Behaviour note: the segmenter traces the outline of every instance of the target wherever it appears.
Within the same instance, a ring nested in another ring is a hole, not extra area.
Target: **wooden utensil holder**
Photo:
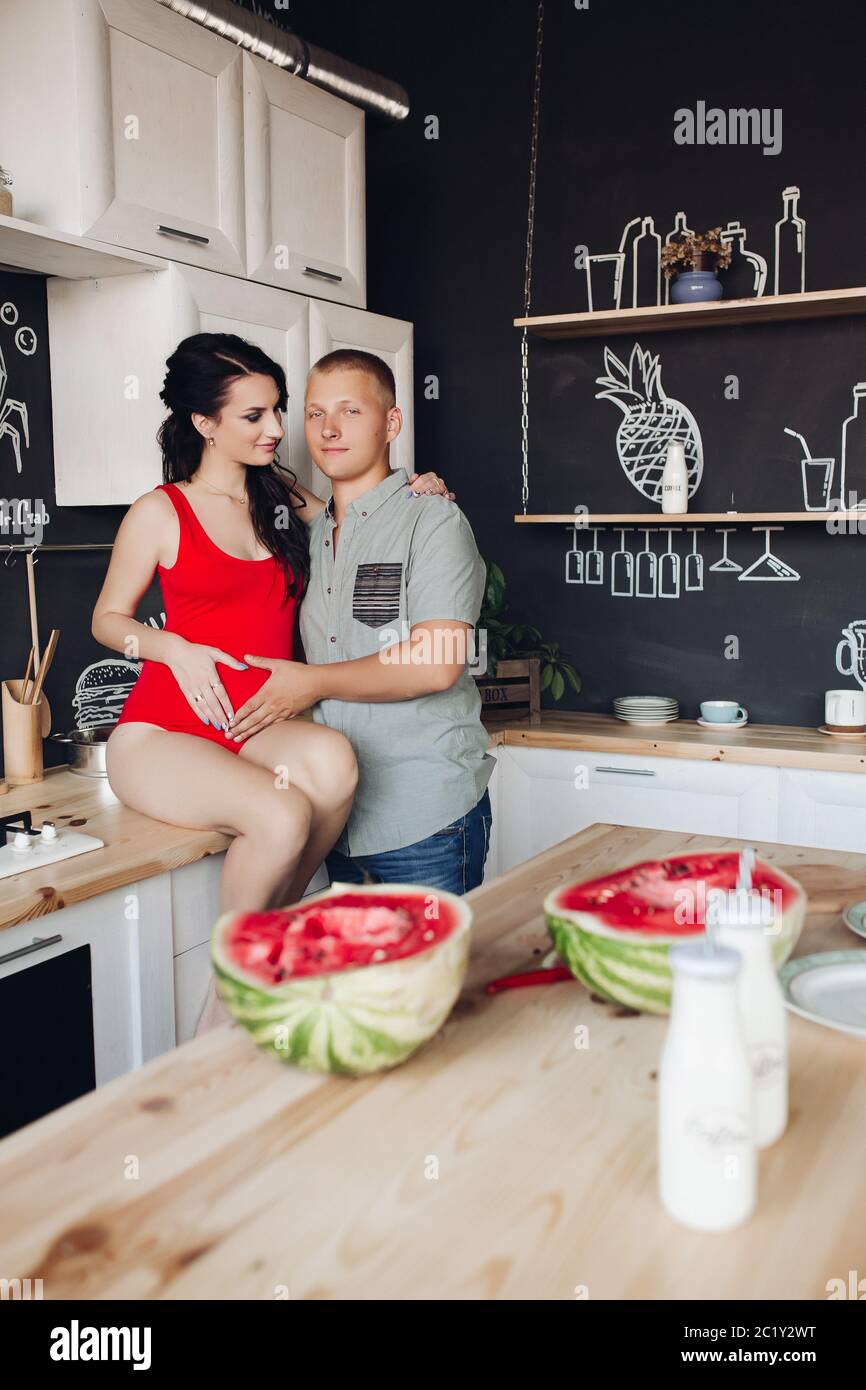
[[[39,782],[43,779],[43,738],[50,732],[51,724],[50,710],[44,691],[37,704],[25,704],[21,702],[23,679],[2,681],[2,721],[3,731],[4,777],[10,786]]]

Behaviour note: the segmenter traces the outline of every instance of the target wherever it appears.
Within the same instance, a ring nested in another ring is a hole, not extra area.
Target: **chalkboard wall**
[[[610,557],[621,537],[610,529],[598,533],[605,565],[603,586],[566,584],[564,564],[572,533],[561,526],[516,526],[510,518],[521,510],[519,332],[509,325],[522,311],[531,93],[537,5],[507,2],[491,7],[366,5],[349,56],[404,82],[412,96],[413,114],[402,127],[368,125],[368,234],[371,305],[415,321],[417,467],[438,469],[453,481],[483,553],[503,566],[514,611],[571,654],[583,680],[583,692],[552,707],[604,710],[624,691],[674,694],[688,718],[706,698],[735,698],[749,707],[753,721],[813,725],[823,722],[823,690],[856,683],[836,670],[836,647],[850,621],[866,617],[866,535],[829,535],[821,523],[793,523],[770,536],[774,553],[801,576],[798,581],[741,582],[735,574],[708,570],[722,555],[722,537],[709,528],[697,538],[705,560],[705,589],[672,599],[615,598],[610,591]],[[820,7],[794,0],[710,7],[590,0],[588,8],[546,4],[532,299],[533,314],[586,310],[586,271],[575,268],[575,247],[612,253],[631,218],[651,216],[663,238],[681,209],[697,231],[738,220],[747,230],[747,245],[768,259],[772,291],[775,222],[782,216],[782,189],[796,184],[806,228],[806,290],[866,285],[866,194],[862,172],[864,14],[834,1]],[[622,414],[609,400],[597,399],[606,345],[626,360],[634,344],[660,355],[664,390],[689,408],[701,429],[705,471],[692,510],[788,511],[803,508],[799,445],[783,428],[800,430],[815,455],[839,458],[842,422],[852,413],[852,387],[866,376],[866,317],[556,342],[530,339],[530,512],[570,512],[578,505],[608,512],[653,510],[628,481],[617,457],[616,434]],[[781,110],[781,150],[765,156],[760,145],[677,145],[675,112],[715,107]],[[745,569],[764,551],[764,536],[742,523],[729,538],[729,556]],[[633,551],[644,548],[645,535],[632,531],[625,540]],[[425,399],[425,381],[438,377],[438,400]],[[693,537],[681,532],[672,543],[684,555]],[[438,140],[424,139],[431,115],[438,118]],[[866,496],[866,456],[860,455],[860,492]],[[657,552],[668,547],[666,533],[649,537]],[[339,24],[320,41],[339,42]]]
[[[708,567],[722,555],[722,538],[710,527],[698,536],[706,587],[675,599],[615,597],[610,590],[610,559],[621,538],[610,529],[599,532],[604,584],[566,584],[567,527],[514,525],[521,507],[519,334],[510,323],[522,310],[531,89],[536,27],[534,0],[460,6],[314,4],[294,0],[290,23],[303,36],[405,84],[413,112],[401,126],[367,120],[368,306],[415,322],[416,464],[442,473],[456,489],[482,552],[503,566],[514,616],[535,623],[573,657],[584,686],[552,707],[606,710],[619,692],[674,693],[689,717],[701,698],[737,698],[756,721],[816,725],[822,721],[824,688],[854,683],[835,668],[836,647],[847,625],[866,616],[866,535],[829,535],[820,523],[793,523],[771,536],[772,550],[800,579],[747,583]],[[785,186],[797,185],[806,226],[806,289],[866,284],[866,201],[861,170],[863,16],[834,0],[821,6],[776,0],[712,10],[594,0],[582,11],[564,2],[546,6],[532,313],[586,309],[586,271],[575,267],[575,247],[611,253],[631,218],[651,216],[663,238],[681,209],[695,230],[739,220],[747,229],[747,244],[773,264],[773,236]],[[621,412],[597,395],[606,345],[625,362],[634,344],[660,357],[664,390],[691,411],[703,437],[704,473],[692,510],[797,510],[803,505],[798,444],[783,428],[800,430],[815,455],[839,459],[842,421],[852,413],[852,387],[866,376],[866,317],[530,344],[530,512],[652,510],[626,478],[615,448]],[[10,435],[0,435],[0,495],[44,499],[47,543],[111,541],[123,508],[58,508],[54,505],[49,343],[43,278],[0,271],[0,304],[15,306],[0,317],[0,343],[6,363],[5,397],[27,402],[30,436],[18,475]],[[76,723],[75,684],[84,667],[109,655],[90,638],[90,615],[106,569],[108,551],[44,553],[36,569],[41,633],[60,626],[63,636],[47,686],[55,730]],[[675,142],[676,111],[706,107],[781,110],[781,151],[767,156],[759,145],[682,145]],[[21,675],[29,646],[24,560],[0,567],[0,674]],[[729,537],[729,557],[746,569],[764,549],[764,536],[742,523]],[[162,602],[156,585],[143,599],[138,617],[159,621]],[[36,332],[32,354],[15,344],[22,324]],[[667,534],[655,530],[649,540],[656,552],[668,548]],[[693,538],[680,532],[672,544],[684,556]],[[635,530],[624,541],[635,552],[647,538]],[[47,764],[63,760],[47,743]]]

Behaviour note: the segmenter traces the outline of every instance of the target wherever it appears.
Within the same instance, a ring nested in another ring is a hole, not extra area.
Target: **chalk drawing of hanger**
[[[738,581],[798,581],[801,576],[797,571],[773,554],[770,548],[770,531],[784,531],[782,526],[752,527],[752,531],[765,531],[765,550],[748,568],[738,575]]]
[[[611,558],[611,592],[612,596],[632,597],[634,593],[634,555],[625,549],[625,533],[635,528],[627,527],[617,527],[621,537],[620,549],[614,552]]]
[[[680,594],[680,556],[672,549],[672,533],[682,528],[674,528],[661,528],[667,530],[668,538],[668,550],[659,556],[658,581],[658,598],[678,598]]]
[[[743,567],[733,560],[728,557],[728,534],[737,529],[733,527],[729,528],[715,528],[716,532],[723,535],[723,553],[721,558],[709,567],[711,571],[720,572],[741,572]]]
[[[704,587],[704,563],[703,556],[697,551],[697,540],[698,532],[703,531],[704,527],[686,528],[693,534],[693,542],[692,551],[685,556],[685,591],[702,591]]]
[[[650,548],[650,536],[652,528],[638,528],[644,531],[645,539],[645,549],[637,553],[636,560],[635,585],[635,597],[655,598],[657,594],[657,582],[658,556]]]
[[[582,584],[584,580],[584,551],[577,548],[577,527],[576,522],[572,527],[572,548],[566,552],[566,584]]]

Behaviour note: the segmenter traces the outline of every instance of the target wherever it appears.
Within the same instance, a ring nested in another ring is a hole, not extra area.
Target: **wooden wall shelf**
[[[753,323],[833,317],[866,313],[866,286],[744,299],[724,300],[707,303],[654,306],[615,310],[572,313],[514,319],[514,327],[525,327],[534,334],[551,339],[631,334],[639,331],[652,332]]]
[[[584,530],[594,526],[626,524],[641,527],[654,527],[663,529],[691,524],[716,523],[735,525],[747,523],[753,525],[808,521],[818,522],[855,520],[863,524],[866,535],[866,511],[843,512],[839,509],[823,512],[796,511],[775,513],[753,512],[693,513],[682,514],[646,513],[622,514],[602,513],[577,515],[573,513],[549,514],[514,514],[514,522],[525,524],[561,523],[575,525]]]
[[[0,214],[0,268],[72,279],[92,279],[168,268],[168,262],[157,257],[77,236],[13,217]]]

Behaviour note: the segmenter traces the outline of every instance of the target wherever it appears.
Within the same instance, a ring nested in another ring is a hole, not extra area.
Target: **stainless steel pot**
[[[77,729],[67,733],[58,733],[49,735],[52,740],[65,745],[67,760],[70,770],[85,776],[98,777],[106,777],[106,743],[115,726],[114,724],[103,724],[84,730]]]

